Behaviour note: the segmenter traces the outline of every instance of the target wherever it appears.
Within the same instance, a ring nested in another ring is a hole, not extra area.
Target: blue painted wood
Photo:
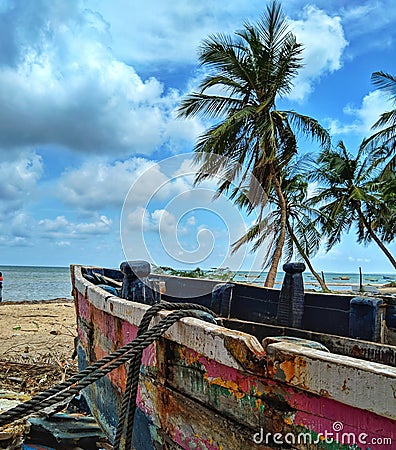
[[[213,287],[212,296],[210,305],[210,309],[216,314],[222,317],[229,317],[230,313],[230,304],[233,292],[234,286],[232,283],[221,283]]]
[[[286,272],[279,297],[277,316],[277,324],[284,326],[288,326],[297,328],[301,328],[302,320],[304,312],[304,285],[302,276],[302,272],[306,269],[304,263],[287,263],[283,265],[283,270]]]
[[[135,414],[134,426],[133,437],[133,444],[136,449],[143,450],[155,450],[152,437],[150,431],[150,426],[154,429],[154,426],[147,416],[137,407]]]
[[[383,303],[381,299],[362,297],[356,297],[351,300],[350,323],[349,331],[350,337],[372,341],[379,341],[381,333],[381,325],[380,308]]]
[[[47,446],[40,444],[28,444],[24,443],[22,446],[22,450],[57,450],[56,448]]]
[[[83,390],[82,394],[86,400],[90,410],[94,416],[96,412],[102,416],[100,422],[106,434],[109,436],[115,435],[115,431],[118,423],[118,411],[120,407],[121,398],[119,393],[116,393],[112,384],[108,377],[103,377]],[[77,345],[78,366],[80,371],[86,368],[89,364],[89,360],[82,345]]]

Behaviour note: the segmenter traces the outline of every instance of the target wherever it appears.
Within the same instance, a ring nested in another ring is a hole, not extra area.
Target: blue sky
[[[192,193],[193,169],[188,163],[194,143],[207,124],[198,119],[183,121],[176,119],[175,111],[182,97],[197,85],[202,72],[197,65],[197,50],[201,41],[211,33],[234,33],[246,20],[255,21],[263,14],[266,2],[234,0],[225,3],[202,0],[198,2],[148,0],[144,2],[125,0],[89,0],[85,1],[39,0],[32,2],[0,0],[0,243],[0,264],[66,266],[71,263],[116,266],[123,260],[147,258],[160,265],[213,267],[222,264],[244,269],[259,268],[261,255],[252,255],[244,251],[230,259],[228,245],[254,218],[247,218],[224,199],[212,201],[213,182]],[[304,47],[304,67],[296,80],[294,90],[284,102],[291,108],[316,118],[331,131],[335,143],[342,138],[352,152],[367,134],[378,115],[391,106],[370,82],[371,73],[378,70],[396,74],[396,6],[393,0],[371,1],[315,1],[288,0],[283,6],[291,27]],[[375,246],[357,247],[352,236],[348,236],[328,253],[320,251],[313,261],[318,271],[356,272],[361,265],[364,272],[392,272],[392,266]],[[308,143],[303,143],[302,150],[317,150]],[[396,253],[396,244],[391,244],[390,251]]]

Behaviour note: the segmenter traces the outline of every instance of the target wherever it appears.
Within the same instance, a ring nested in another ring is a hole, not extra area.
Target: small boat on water
[[[167,449],[241,450],[276,449],[351,448],[394,448],[396,438],[396,300],[391,298],[353,296],[304,292],[302,275],[305,265],[298,263],[284,265],[286,273],[281,291],[237,282],[224,282],[151,274],[148,262],[124,262],[119,270],[73,265],[71,269],[73,292],[77,314],[78,339],[77,346],[79,369],[83,369],[135,339],[141,319],[150,306],[160,301],[172,303],[191,302],[208,307],[217,317],[209,323],[205,318],[182,318],[144,351],[140,367],[137,406],[133,426],[133,443],[136,450]],[[126,385],[126,368],[122,366],[84,389],[84,395],[93,414],[107,435],[113,441],[121,409],[121,397]],[[159,312],[153,323],[167,317],[168,312]]]

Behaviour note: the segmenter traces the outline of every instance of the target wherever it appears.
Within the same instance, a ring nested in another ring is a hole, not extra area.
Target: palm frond
[[[390,94],[391,99],[396,102],[396,77],[388,73],[382,71],[378,71],[373,73],[371,79],[374,85],[379,89],[385,91]]]

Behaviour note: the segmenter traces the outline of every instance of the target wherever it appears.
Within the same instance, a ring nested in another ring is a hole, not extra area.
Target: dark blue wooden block
[[[212,293],[212,297],[210,305],[210,309],[216,314],[222,317],[228,318],[230,314],[230,304],[232,296],[232,293],[234,285],[230,283],[221,283],[213,287]]]
[[[350,337],[379,342],[381,336],[382,316],[381,307],[383,303],[382,299],[363,297],[356,297],[351,300],[350,309],[350,318],[349,331]]]
[[[300,329],[304,312],[304,287],[302,273],[305,269],[305,265],[302,263],[295,262],[297,263],[287,263],[283,265],[283,270],[286,272],[280,293],[277,317],[277,321],[278,325],[295,327]]]

